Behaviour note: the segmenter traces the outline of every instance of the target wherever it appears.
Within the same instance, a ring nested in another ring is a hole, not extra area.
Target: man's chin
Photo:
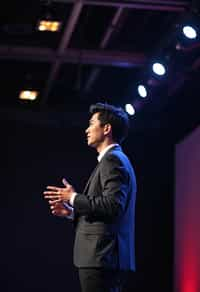
[[[91,144],[91,143],[88,139],[87,141],[87,145],[90,146]]]
[[[95,143],[92,143],[92,142],[88,140],[87,142],[88,146],[95,148]]]

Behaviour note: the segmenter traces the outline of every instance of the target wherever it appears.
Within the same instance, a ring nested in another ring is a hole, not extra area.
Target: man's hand
[[[73,210],[70,206],[68,209],[68,207],[63,205],[63,204],[59,202],[60,203],[52,203],[50,200],[49,203],[51,206],[51,211],[53,215],[61,217],[71,216],[73,211]]]
[[[47,191],[45,191],[43,192],[45,199],[46,199],[50,200],[52,205],[58,203],[65,202],[69,202],[70,198],[72,197],[72,195],[75,191],[73,187],[65,180],[67,179],[63,179],[62,181],[65,186],[66,187],[60,188],[62,187],[51,186],[47,186]]]

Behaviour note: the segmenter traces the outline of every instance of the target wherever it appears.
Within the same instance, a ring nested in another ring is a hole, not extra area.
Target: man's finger
[[[53,210],[51,211],[53,215],[60,216],[61,218],[61,214],[59,214],[59,212],[55,210]]]
[[[62,182],[66,187],[70,185],[68,181],[64,178],[63,177]]]
[[[56,202],[57,201],[61,201],[61,197],[59,196],[49,195],[45,195],[44,198],[46,199],[50,199],[52,201]]]
[[[52,205],[51,204],[50,209],[55,210],[59,209],[58,208],[56,205]]]
[[[46,195],[53,195],[58,196],[59,194],[59,192],[55,191],[57,192],[53,191],[44,191],[43,194]]]
[[[49,204],[56,207],[60,201],[60,199],[58,203],[58,200],[54,200],[56,199],[52,200],[49,200]]]
[[[47,199],[59,199],[60,197],[60,195],[50,194],[46,194],[43,196]]]
[[[61,190],[60,189],[60,188],[53,186],[47,186],[46,188],[50,190],[57,191]]]

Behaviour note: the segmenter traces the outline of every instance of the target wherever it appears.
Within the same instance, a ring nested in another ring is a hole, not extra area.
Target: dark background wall
[[[87,147],[83,128],[60,126],[53,128],[20,122],[7,122],[1,125],[1,210],[0,214],[1,224],[1,261],[2,291],[36,291],[80,291],[76,271],[72,263],[73,233],[73,224],[64,219],[53,217],[50,212],[47,203],[42,196],[42,192],[48,184],[61,185],[61,180],[64,176],[72,183],[77,191],[82,190],[92,170],[96,164],[96,154],[94,150]],[[138,134],[134,135],[130,134],[123,146],[124,151],[128,154],[136,171],[138,187],[136,210],[136,244],[137,272],[131,276],[124,291],[146,291],[163,292],[172,291],[173,241],[173,199],[174,153],[173,143],[164,138],[161,132],[149,135]]]

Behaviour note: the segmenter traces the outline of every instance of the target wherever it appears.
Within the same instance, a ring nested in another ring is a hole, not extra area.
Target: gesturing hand
[[[73,208],[65,206],[62,203],[58,202],[60,203],[55,203],[53,204],[50,200],[49,204],[50,202],[51,208],[50,206],[52,214],[56,216],[63,217],[69,216],[72,215],[73,209]]]
[[[69,184],[65,178],[63,180],[62,178],[62,183],[63,183],[65,187],[61,188],[62,187],[51,186],[47,186],[47,191],[45,191],[43,192],[44,196],[44,198],[50,200],[52,204],[58,203],[61,202],[68,202],[70,199],[72,195],[75,191],[73,187]]]

